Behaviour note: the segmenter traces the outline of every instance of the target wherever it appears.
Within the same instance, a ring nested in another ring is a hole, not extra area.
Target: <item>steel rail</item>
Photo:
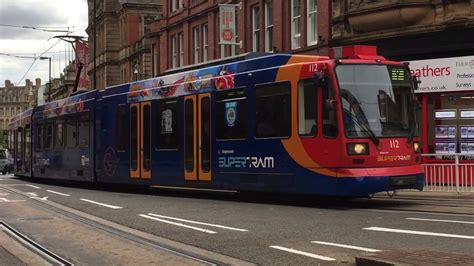
[[[30,250],[52,264],[68,266],[73,265],[72,263],[51,251],[46,248],[15,229],[4,221],[0,221],[0,227],[3,227],[4,231],[5,232]]]
[[[105,232],[112,235],[138,243],[146,247],[158,249],[175,254],[177,256],[190,259],[207,265],[221,265],[222,262],[213,260],[192,252],[186,252],[162,243],[157,242],[123,230],[110,226],[101,223],[82,216],[59,207],[45,201],[35,200],[34,204],[44,207],[52,211],[63,215],[74,220],[90,226],[94,228]],[[27,196],[11,188],[5,187],[1,188],[15,194],[27,198]],[[95,215],[87,214],[91,216]],[[56,203],[54,204],[61,205]]]

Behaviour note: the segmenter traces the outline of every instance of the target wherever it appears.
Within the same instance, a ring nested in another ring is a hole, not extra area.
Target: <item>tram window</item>
[[[44,149],[51,149],[52,147],[53,141],[52,143],[53,137],[53,125],[52,121],[48,121],[45,125],[44,143]]]
[[[79,115],[78,132],[78,143],[79,147],[87,147],[89,146],[90,134],[90,117],[89,112],[84,112],[86,113],[82,113]]]
[[[22,151],[23,133],[22,134],[23,130],[21,127],[17,129],[16,148],[17,149],[15,149],[17,153],[16,154],[16,159],[20,159],[22,155]]]
[[[244,88],[238,88],[236,89],[217,92],[216,115],[216,136],[218,140],[239,139],[245,139],[247,136],[247,100]]]
[[[193,172],[195,163],[194,157],[195,135],[195,123],[194,116],[195,112],[194,107],[194,101],[191,99],[186,99],[184,104],[184,108],[185,128],[184,127],[185,145],[184,149],[185,151],[185,168],[187,172]]]
[[[178,119],[179,105],[177,100],[161,100],[157,102],[157,123],[158,127],[157,138],[157,149],[177,149],[179,144],[179,134]]]
[[[124,151],[128,148],[129,144],[129,134],[130,130],[129,126],[128,109],[129,109],[127,105],[121,105],[117,107],[117,109],[116,116],[117,114],[116,123],[116,129],[117,135],[116,140],[116,144],[118,151]]]
[[[255,137],[260,138],[289,137],[291,134],[291,87],[290,83],[286,81],[287,82],[281,82],[255,86],[255,108],[254,112],[255,122]]]
[[[336,114],[336,110],[335,106],[331,105],[335,100],[334,93],[331,80],[322,86],[323,100],[323,114],[322,112],[323,120],[323,130],[324,136],[332,138],[338,136],[338,130]]]
[[[135,172],[138,168],[138,142],[139,140],[138,125],[137,125],[139,113],[138,108],[137,106],[131,106],[130,127],[131,132],[130,159],[131,169]]]
[[[315,136],[317,132],[317,102],[317,89],[315,83],[313,79],[308,79],[306,80],[301,80],[298,85],[298,131],[300,136]]]
[[[66,123],[66,147],[71,148],[75,148],[77,145],[77,121],[76,116],[71,116],[67,118]]]
[[[25,170],[28,172],[30,168],[30,152],[31,134],[31,127],[29,124],[25,126],[25,143],[24,147],[25,151],[24,156],[25,160]]]
[[[43,123],[37,123],[36,126],[36,133],[37,131],[36,138],[36,149],[37,151],[41,151],[43,148]]]
[[[54,143],[55,148],[60,148],[64,147],[64,140],[65,134],[64,125],[64,121],[62,120],[57,120],[55,126],[54,135],[55,145]]]

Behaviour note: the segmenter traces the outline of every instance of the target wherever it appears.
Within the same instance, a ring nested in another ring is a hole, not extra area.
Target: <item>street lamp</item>
[[[51,57],[39,57],[40,60],[49,60],[49,77],[48,94],[48,102],[51,102]]]

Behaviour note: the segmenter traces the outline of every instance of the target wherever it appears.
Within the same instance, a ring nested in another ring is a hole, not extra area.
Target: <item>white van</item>
[[[7,149],[0,148],[0,172],[5,175],[8,172],[12,172],[13,170],[13,159],[10,153]]]

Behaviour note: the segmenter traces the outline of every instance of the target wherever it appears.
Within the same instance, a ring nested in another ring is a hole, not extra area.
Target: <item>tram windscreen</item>
[[[408,137],[418,134],[412,84],[409,73],[407,68],[397,65],[375,65],[349,64],[347,65],[338,65],[335,70],[338,82],[346,136],[352,138],[370,137],[374,138],[385,137]]]

